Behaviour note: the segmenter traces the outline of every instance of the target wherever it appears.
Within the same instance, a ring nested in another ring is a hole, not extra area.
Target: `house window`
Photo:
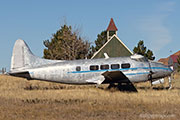
[[[99,68],[99,66],[97,65],[91,65],[90,68],[90,70],[98,70]]]
[[[119,69],[120,65],[118,64],[111,64],[111,69]]]
[[[109,65],[105,64],[107,65],[102,65],[101,64],[100,69],[103,70],[109,69]]]
[[[128,63],[123,63],[122,65],[121,63],[121,68],[130,68],[130,64]]]
[[[114,36],[112,35],[116,34],[116,31],[109,31],[109,36]]]
[[[81,71],[81,67],[79,66],[77,66],[76,69],[76,71]]]

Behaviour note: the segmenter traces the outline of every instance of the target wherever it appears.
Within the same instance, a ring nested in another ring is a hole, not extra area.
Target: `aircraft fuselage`
[[[111,83],[134,82],[141,82],[150,80],[152,81],[156,79],[162,78],[170,75],[172,71],[169,67],[160,63],[154,62],[147,60],[141,55],[133,55],[129,57],[125,57],[109,58],[106,54],[106,58],[96,59],[73,60],[69,61],[61,60],[51,60],[43,59],[34,55],[33,54],[27,45],[23,40],[17,40],[14,45],[12,57],[11,62],[11,68],[9,74],[10,75],[21,77],[24,77],[28,79],[34,79],[47,81],[64,83],[77,84],[86,84],[93,83],[98,84],[107,83]]]
[[[148,81],[150,72],[151,71],[153,72],[152,79],[156,79],[171,75],[171,69],[170,69],[166,66],[160,63],[152,62],[140,62],[132,59],[128,57],[122,57],[118,58],[101,59],[85,60],[76,60],[72,61],[60,62],[55,63],[41,66],[38,66],[34,68],[28,69],[31,79],[35,79],[51,81],[65,83],[84,84],[89,82],[85,81],[95,77],[102,76],[103,78],[102,74],[107,71],[120,71],[125,75],[126,75],[128,79],[132,82],[139,82]],[[116,78],[111,82],[124,82],[127,80],[125,79],[120,79]]]

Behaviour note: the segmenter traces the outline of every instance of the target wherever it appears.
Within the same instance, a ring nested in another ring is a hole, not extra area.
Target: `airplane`
[[[106,53],[104,54],[105,58],[95,59],[70,60],[50,60],[41,58],[34,55],[31,51],[26,43],[22,39],[18,39],[15,43],[13,50],[11,61],[11,66],[10,70],[8,74],[14,76],[21,77],[25,78],[29,80],[40,80],[44,81],[64,83],[71,84],[95,84],[98,86],[102,84],[127,83],[133,83],[150,81],[153,85],[153,82],[161,82],[164,77],[169,77],[169,83],[170,83],[169,87],[171,88],[171,79],[170,77],[172,72],[173,72],[171,68],[161,63],[151,61],[140,55],[136,54],[129,57],[120,57],[110,58]]]

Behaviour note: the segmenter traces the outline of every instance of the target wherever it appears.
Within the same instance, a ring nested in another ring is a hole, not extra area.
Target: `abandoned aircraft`
[[[161,81],[165,77],[170,76],[172,72],[171,68],[160,63],[147,60],[147,59],[140,55],[136,54],[129,57],[125,57],[109,58],[107,54],[105,54],[105,58],[97,59],[72,60],[68,61],[64,60],[51,60],[43,59],[32,54],[32,53],[27,45],[24,41],[19,39],[15,43],[12,56],[10,72],[7,74],[14,76],[23,77],[29,80],[42,80],[46,81],[63,83],[76,84],[88,84],[93,83],[99,85],[103,83],[120,83],[133,82],[131,83],[140,82],[151,81],[151,83]],[[171,79],[168,80],[171,82]]]

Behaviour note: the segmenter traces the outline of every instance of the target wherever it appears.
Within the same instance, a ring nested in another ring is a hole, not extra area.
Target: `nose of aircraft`
[[[154,71],[155,72],[162,74],[162,76],[166,77],[164,76],[170,76],[173,71],[171,68],[166,65],[156,62],[152,62],[151,64],[152,66],[150,67],[155,68]]]
[[[168,77],[169,76],[172,74],[173,70],[172,68],[165,65],[163,65],[165,69],[165,71]],[[166,70],[166,68],[167,68],[167,69]]]

